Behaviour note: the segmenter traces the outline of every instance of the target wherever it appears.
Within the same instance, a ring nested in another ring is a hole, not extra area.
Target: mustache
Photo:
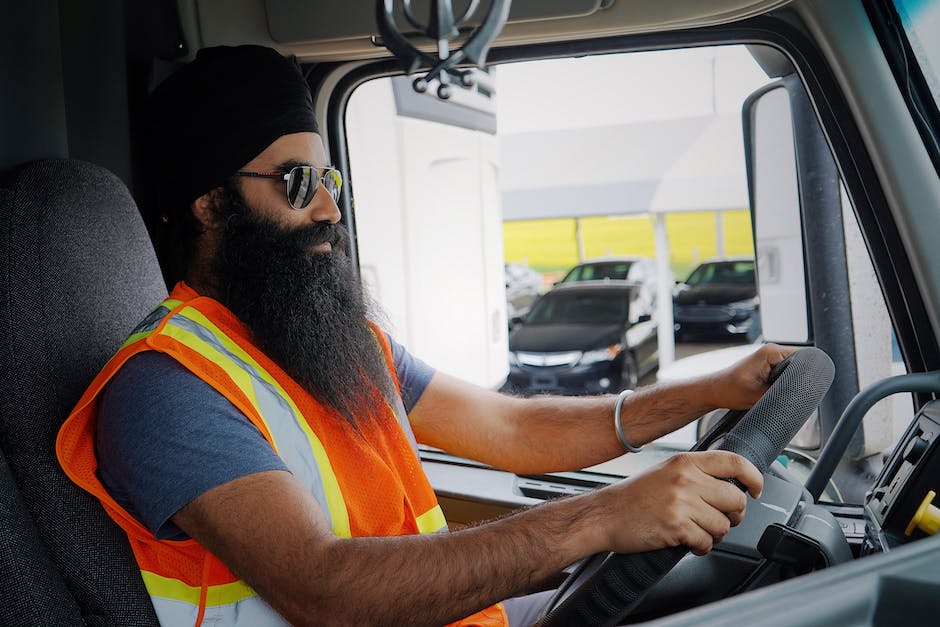
[[[294,231],[287,236],[289,240],[288,245],[295,250],[304,250],[328,241],[334,249],[346,250],[349,238],[346,227],[338,223],[314,223]]]

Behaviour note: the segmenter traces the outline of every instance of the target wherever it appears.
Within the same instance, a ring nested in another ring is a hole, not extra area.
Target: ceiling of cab
[[[375,32],[375,0],[183,0],[179,0],[182,23],[192,50],[207,46],[252,43],[269,45],[308,61],[353,60],[383,57],[387,51],[371,42]],[[495,45],[519,45],[671,30],[727,23],[758,15],[788,3],[789,0],[513,0],[509,20]],[[412,0],[413,13],[420,18],[428,13],[429,0]],[[455,14],[463,13],[470,0],[454,0]],[[475,13],[481,16],[490,3],[484,0]]]

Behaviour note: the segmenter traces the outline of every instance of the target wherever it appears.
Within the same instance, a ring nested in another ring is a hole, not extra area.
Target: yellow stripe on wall
[[[754,255],[750,212],[746,209],[734,210],[672,213],[666,216],[666,227],[670,245],[670,264],[680,279],[684,279],[695,264],[715,255],[717,251],[716,226],[720,215],[725,255]],[[508,221],[503,223],[504,255],[506,263],[522,263],[542,273],[563,273],[578,263],[577,240],[575,234],[576,222],[574,217],[542,220]],[[581,217],[581,234],[586,258],[623,255],[655,256],[653,221],[651,214]]]

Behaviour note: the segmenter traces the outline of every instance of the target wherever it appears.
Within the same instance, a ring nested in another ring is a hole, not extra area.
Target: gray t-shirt
[[[267,470],[286,469],[285,465],[254,425],[226,398],[171,357],[155,351],[147,351],[131,358],[107,385],[101,396],[96,442],[99,478],[112,497],[160,539],[180,540],[188,538],[170,519],[181,508],[208,490],[240,477]],[[406,411],[410,412],[436,371],[388,337]]]

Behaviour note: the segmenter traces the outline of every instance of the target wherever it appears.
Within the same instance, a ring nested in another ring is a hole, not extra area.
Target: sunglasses
[[[314,198],[321,183],[331,196],[334,202],[338,201],[343,181],[341,173],[333,167],[316,168],[312,166],[296,166],[285,172],[276,172],[272,173],[237,171],[233,176],[252,177],[286,181],[286,190],[288,201],[293,208],[299,210],[305,208]]]

